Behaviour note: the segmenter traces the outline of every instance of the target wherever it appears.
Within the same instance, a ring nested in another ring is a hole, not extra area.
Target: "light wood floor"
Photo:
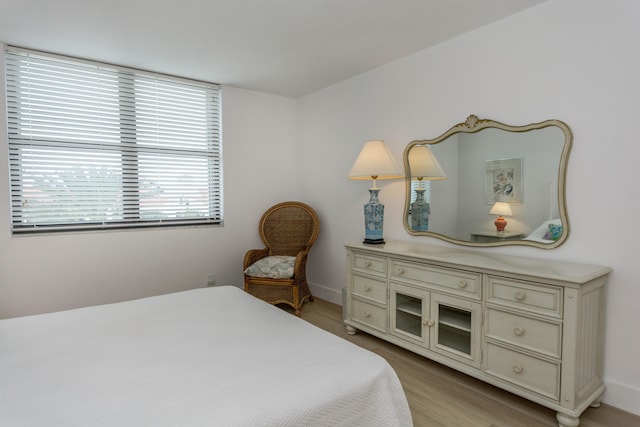
[[[355,336],[348,335],[342,323],[342,308],[338,305],[316,298],[314,302],[304,304],[301,317],[319,327],[384,357],[395,370],[402,384],[410,406],[415,427],[546,427],[557,426],[554,411],[487,384],[372,336],[359,331]],[[603,403],[600,408],[588,408],[580,418],[580,427],[640,427],[640,417],[631,414]]]

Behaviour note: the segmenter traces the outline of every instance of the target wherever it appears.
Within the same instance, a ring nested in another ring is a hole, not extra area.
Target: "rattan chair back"
[[[280,203],[267,210],[263,215],[259,224],[259,230],[262,241],[268,249],[270,255],[283,255],[296,256],[297,252],[309,250],[316,240],[319,233],[319,222],[316,212],[309,206],[300,202],[289,201]]]

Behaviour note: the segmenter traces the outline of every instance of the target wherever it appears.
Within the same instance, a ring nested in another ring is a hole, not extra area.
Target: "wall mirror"
[[[470,246],[525,245],[548,249],[559,246],[568,238],[569,230],[565,193],[567,164],[572,142],[572,132],[566,124],[558,120],[552,120],[520,126],[512,126],[470,115],[464,123],[457,124],[436,139],[411,141],[405,148],[403,158],[406,177],[406,200],[403,218],[405,230],[412,235],[429,236],[455,243]]]

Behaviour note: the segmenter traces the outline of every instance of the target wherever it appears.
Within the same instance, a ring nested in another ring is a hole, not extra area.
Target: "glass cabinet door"
[[[427,343],[428,335],[425,329],[427,314],[428,316],[428,292],[417,289],[397,283],[390,283],[391,297],[391,330],[392,334],[416,343],[423,345]]]
[[[471,312],[441,304],[439,304],[437,309],[438,311],[437,335],[438,337],[437,344],[453,349],[467,355],[471,355]]]
[[[480,338],[481,304],[438,294],[431,294],[431,315],[434,325],[430,328],[431,338],[431,350],[444,354],[459,361],[478,367],[480,366]]]

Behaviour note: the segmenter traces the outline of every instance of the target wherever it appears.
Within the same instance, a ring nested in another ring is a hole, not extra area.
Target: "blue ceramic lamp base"
[[[429,225],[430,204],[426,201],[424,196],[425,190],[424,188],[416,188],[416,198],[415,202],[411,206],[411,226],[412,230],[417,231],[428,231]]]
[[[384,205],[379,202],[378,195],[380,189],[376,188],[370,188],[369,191],[370,195],[370,199],[366,205],[364,205],[365,231],[365,238],[363,243],[373,245],[384,244],[383,233]]]

